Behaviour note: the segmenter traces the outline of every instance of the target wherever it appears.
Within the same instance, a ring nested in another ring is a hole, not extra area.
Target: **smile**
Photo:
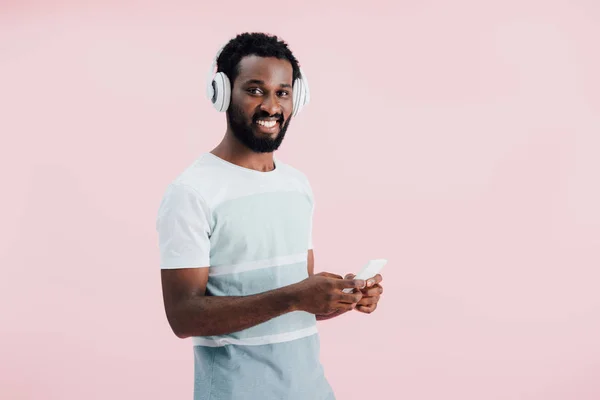
[[[268,128],[274,128],[277,123],[277,121],[275,120],[257,120],[257,122],[256,123],[261,126]]]

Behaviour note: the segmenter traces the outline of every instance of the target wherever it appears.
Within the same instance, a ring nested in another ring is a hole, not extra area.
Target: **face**
[[[242,59],[239,65],[239,74],[233,83],[231,103],[227,113],[230,127],[234,135],[246,146],[253,151],[259,153],[272,152],[278,149],[284,137],[290,122],[293,104],[292,97],[293,70],[290,61],[270,57],[249,56]]]

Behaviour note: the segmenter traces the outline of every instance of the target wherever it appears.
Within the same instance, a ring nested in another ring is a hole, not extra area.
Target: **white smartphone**
[[[387,259],[375,259],[369,261],[363,268],[353,279],[359,279],[366,280],[373,277],[381,271],[384,266],[387,262]],[[344,293],[350,293],[354,290],[352,288],[348,288],[343,290]]]

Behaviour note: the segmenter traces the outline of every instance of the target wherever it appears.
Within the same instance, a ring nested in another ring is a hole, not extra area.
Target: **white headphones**
[[[220,112],[225,112],[229,106],[231,98],[231,84],[230,80],[226,74],[222,72],[216,72],[217,60],[225,45],[220,48],[211,65],[208,75],[206,91],[207,98],[210,100],[216,110]],[[306,77],[300,68],[300,76],[294,81],[292,90],[293,92],[293,105],[292,116],[296,116],[304,106],[308,104],[310,100],[310,93]]]

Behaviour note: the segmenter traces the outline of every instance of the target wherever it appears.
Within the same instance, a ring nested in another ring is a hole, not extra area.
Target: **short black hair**
[[[247,56],[254,55],[261,57],[275,57],[279,59],[286,59],[291,63],[293,71],[293,82],[300,76],[300,66],[298,61],[293,54],[285,41],[281,40],[278,36],[257,32],[239,34],[225,45],[221,53],[217,59],[217,72],[223,72],[229,77],[232,87],[235,80],[239,74],[239,64],[242,59]]]

